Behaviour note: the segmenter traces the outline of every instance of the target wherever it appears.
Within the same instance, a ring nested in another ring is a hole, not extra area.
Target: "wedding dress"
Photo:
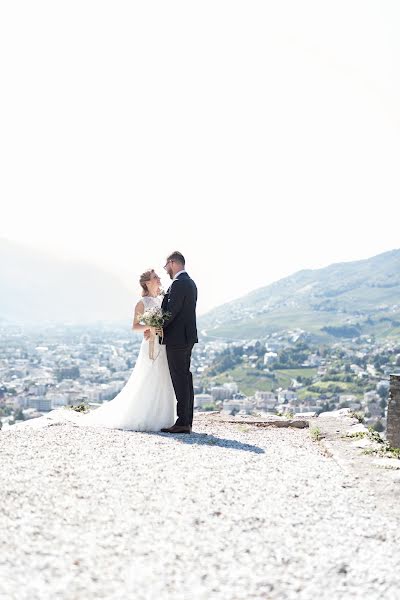
[[[155,345],[155,360],[149,358],[149,341],[143,339],[135,366],[125,386],[113,400],[106,402],[98,408],[92,410],[88,413],[79,413],[73,410],[65,408],[56,409],[49,412],[45,417],[53,423],[59,421],[72,421],[80,426],[96,426],[117,429],[140,431],[158,431],[163,427],[171,427],[175,422],[177,417],[176,412],[176,399],[168,365],[165,345],[159,344],[157,338]],[[146,296],[140,299],[143,301],[145,310],[155,307],[161,307],[161,297],[155,297]]]

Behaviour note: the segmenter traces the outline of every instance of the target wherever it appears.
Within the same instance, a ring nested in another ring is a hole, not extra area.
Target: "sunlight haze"
[[[199,287],[199,313],[301,269],[322,267],[334,262],[362,259],[400,246],[398,221],[400,145],[400,44],[399,40],[400,10],[398,3],[373,1],[301,2],[111,2],[79,0],[67,2],[8,2],[0,7],[0,49],[3,59],[0,69],[2,83],[0,152],[3,171],[0,183],[1,212],[0,236],[49,251],[52,255],[89,261],[117,274],[137,294],[139,273],[153,265],[168,283],[162,268],[167,254],[178,248],[187,258],[187,269]]]

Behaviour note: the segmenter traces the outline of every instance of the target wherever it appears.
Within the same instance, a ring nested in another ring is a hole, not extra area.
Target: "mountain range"
[[[199,329],[206,337],[229,340],[246,340],[263,337],[276,332],[301,329],[317,340],[332,341],[336,339],[372,335],[383,337],[400,335],[400,248],[363,260],[333,264],[324,268],[302,270],[214,309],[198,318]],[[42,322],[47,321],[90,323],[97,321],[124,321],[131,318],[135,297],[117,277],[100,268],[84,262],[62,260],[18,243],[0,239],[0,321]]]
[[[95,266],[79,261],[69,261],[54,257],[27,246],[0,238],[0,320],[7,321],[35,322],[48,321],[87,323],[98,321],[125,321],[132,316],[134,299],[131,293],[117,277]]]
[[[400,336],[400,248],[363,260],[333,264],[327,267],[315,270],[302,270],[236,300],[223,305],[209,312],[198,320],[203,333],[210,337],[239,340],[259,338],[275,332],[286,330],[301,329],[307,332],[316,340],[331,341],[335,339],[357,337],[361,335],[374,335],[378,337]]]

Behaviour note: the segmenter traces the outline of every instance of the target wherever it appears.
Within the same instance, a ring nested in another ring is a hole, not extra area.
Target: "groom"
[[[164,334],[163,342],[166,346],[167,358],[172,381],[177,401],[177,421],[172,427],[160,429],[163,433],[191,433],[192,428],[194,396],[192,374],[190,370],[191,355],[194,344],[198,342],[196,322],[196,315],[197,289],[195,283],[189,276],[185,269],[185,258],[180,252],[176,251],[168,256],[164,268],[172,280],[172,283],[163,299],[162,310],[171,314],[165,321],[163,326]]]

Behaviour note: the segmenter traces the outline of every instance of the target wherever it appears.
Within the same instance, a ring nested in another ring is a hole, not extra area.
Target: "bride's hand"
[[[144,330],[144,338],[147,340],[151,339],[150,338],[151,332],[151,328],[149,328]]]
[[[146,339],[150,339],[150,337],[155,337],[157,329],[155,328],[157,327],[149,327],[148,331],[147,329],[146,332]]]

